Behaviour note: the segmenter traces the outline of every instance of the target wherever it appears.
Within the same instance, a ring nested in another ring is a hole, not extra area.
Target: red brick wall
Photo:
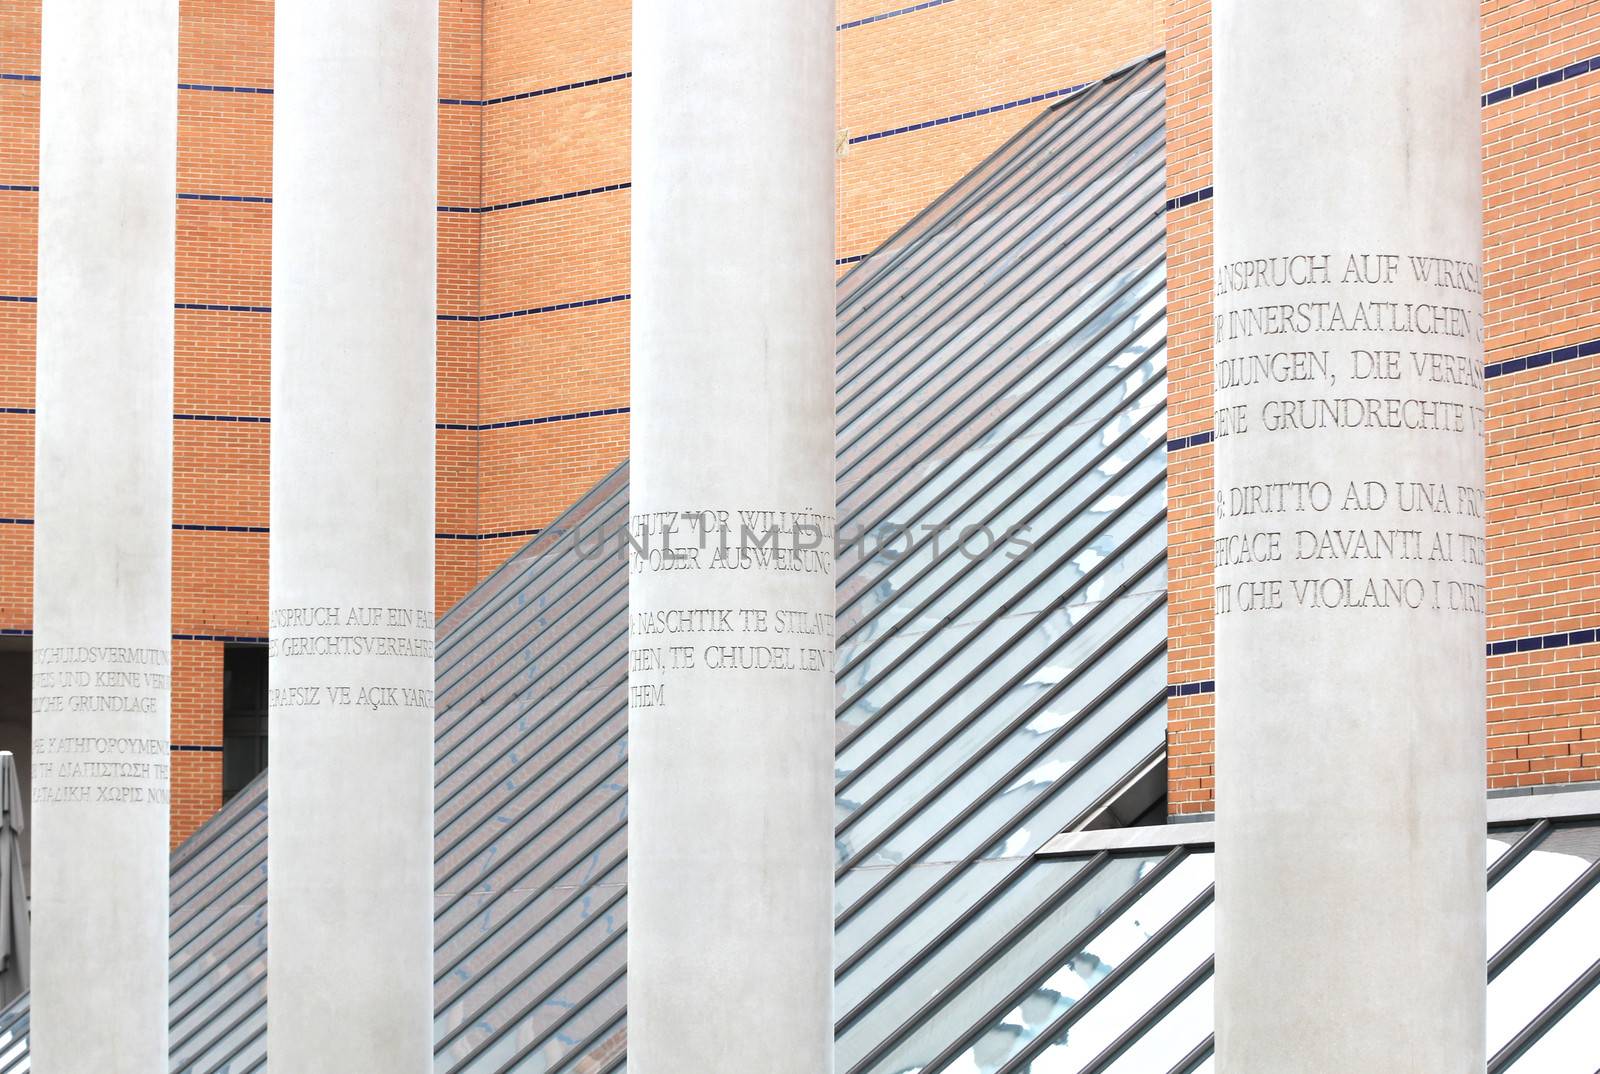
[[[1589,0],[1487,0],[1483,7],[1485,200],[1488,408],[1489,740],[1488,785],[1503,789],[1600,779],[1600,644],[1592,633],[1600,621],[1600,402],[1600,72],[1600,63],[1541,86],[1519,84],[1600,56],[1600,6]],[[1211,214],[1208,200],[1168,212],[1171,438],[1169,495],[1171,520],[1169,769],[1169,808],[1176,815],[1212,810],[1211,586],[1210,444],[1179,446],[1190,435],[1209,432],[1211,379],[1208,338]],[[1169,199],[1207,190],[1211,185],[1209,0],[1171,0],[1167,3]],[[1534,355],[1533,369],[1517,365]]]

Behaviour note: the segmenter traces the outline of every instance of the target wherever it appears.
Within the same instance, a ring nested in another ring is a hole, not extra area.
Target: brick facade
[[[1600,527],[1600,335],[1600,6],[1584,0],[1487,0],[1483,7],[1484,74],[1486,381],[1488,424],[1489,727],[1488,786],[1500,789],[1600,780],[1600,556],[1595,549]],[[1212,811],[1212,725],[1210,360],[1208,343],[1211,206],[1209,0],[1169,0],[1167,7],[1169,173],[1169,211],[1171,634],[1168,809],[1176,815]]]

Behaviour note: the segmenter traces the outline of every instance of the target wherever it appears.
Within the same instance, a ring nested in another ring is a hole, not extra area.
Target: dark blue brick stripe
[[[1176,697],[1215,693],[1215,684],[1214,680],[1201,681],[1179,684],[1170,684],[1167,688],[1167,697],[1171,698]]]
[[[1486,379],[1571,360],[1581,357],[1600,355],[1600,339],[1589,341],[1544,351],[1531,355],[1510,359],[1484,366],[1484,375]]]
[[[40,188],[36,185],[10,184],[0,184],[0,191],[21,192],[39,192]]]
[[[272,198],[267,196],[249,196],[194,193],[180,193],[176,196],[181,200],[245,203],[254,204],[272,204]]]
[[[182,302],[177,302],[174,309],[187,310],[258,313],[271,314],[271,307],[260,306]]]
[[[436,533],[434,538],[442,540],[459,540],[474,541],[506,538],[535,536],[543,531],[539,528],[526,529],[478,534],[454,533]]]
[[[222,753],[224,748],[219,745],[207,745],[177,744],[175,743],[170,746],[172,752],[189,752]]]
[[[1600,72],[1600,55],[1578,61],[1555,70],[1521,80],[1511,85],[1496,89],[1482,95],[1481,104],[1486,107],[1571,79],[1593,72]]]
[[[849,144],[853,145],[992,114],[1065,96],[1083,90],[1090,83],[1085,83],[1050,91],[1004,103],[931,120],[849,138]]]
[[[188,524],[174,523],[171,528],[175,531],[198,532],[215,532],[238,533],[265,534],[270,532],[269,527],[215,524]]]
[[[485,431],[528,426],[629,413],[631,408],[625,406],[610,408],[480,424],[444,423],[436,423],[436,429],[459,431]]]
[[[567,200],[597,194],[631,189],[631,181],[579,190],[535,197],[483,207],[438,206],[438,211],[447,213],[468,214],[479,214]]]
[[[17,407],[5,406],[0,408],[0,414],[35,415],[37,409],[30,407]]]
[[[265,416],[221,415],[175,413],[172,417],[176,420],[212,422],[265,424],[270,423],[270,418]]]
[[[1185,436],[1168,440],[1166,445],[1168,453],[1179,451],[1189,447],[1199,446],[1213,442],[1213,433],[1210,429]]]
[[[580,81],[482,100],[442,98],[438,99],[441,105],[480,106],[489,106],[516,101],[608,83],[631,78],[633,72],[627,71]]]
[[[0,628],[0,636],[32,637],[33,631],[28,628]]]
[[[837,258],[834,265],[839,266],[854,264],[864,260],[871,255],[867,253],[866,253]]]
[[[836,30],[841,31],[879,22],[899,16],[917,12],[951,3],[955,0],[925,0],[925,2],[836,25]]]
[[[182,634],[176,633],[172,635],[172,640],[179,641],[191,641],[237,643],[242,644],[267,644],[267,637],[199,634]]]
[[[185,90],[231,93],[271,95],[275,92],[271,88],[187,83],[178,83],[178,89]]]
[[[1213,196],[1213,188],[1209,186],[1169,199],[1165,202],[1165,211],[1169,212],[1195,204],[1202,201],[1210,200]]]
[[[0,295],[0,302],[33,303],[37,302],[37,296],[22,296]]]
[[[1600,632],[1593,628],[1584,629],[1494,642],[1487,644],[1487,653],[1491,656],[1588,644],[1595,642]]]
[[[17,525],[30,526],[34,524],[34,520],[29,518],[22,518],[0,517],[0,525]]]
[[[37,82],[41,81],[41,76],[37,74],[13,73],[0,73],[0,80],[11,81]]]
[[[437,315],[439,321],[472,322],[485,322],[587,307],[629,300],[631,294],[621,294],[591,299],[577,300],[539,307],[484,315]]]

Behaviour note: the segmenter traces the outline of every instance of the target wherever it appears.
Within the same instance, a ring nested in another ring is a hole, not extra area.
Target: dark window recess
[[[223,738],[222,799],[226,803],[267,766],[267,649],[260,645],[229,645],[224,648],[223,677]]]

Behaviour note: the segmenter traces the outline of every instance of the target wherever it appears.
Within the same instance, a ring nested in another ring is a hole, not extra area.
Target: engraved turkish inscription
[[[280,669],[294,669],[290,680],[269,686],[268,705],[271,710],[314,708],[359,711],[433,709],[432,662],[434,647],[434,620],[430,610],[382,605],[345,604],[277,607],[269,612],[269,658],[276,658]],[[374,673],[350,682],[345,671],[353,657]],[[327,674],[318,674],[319,665],[330,669]]]
[[[171,687],[170,653],[165,649],[116,646],[40,647],[33,652],[32,695],[35,734],[31,742],[32,801],[63,802],[166,806],[170,779],[170,744],[165,726]],[[153,734],[138,734],[126,717],[148,718]]]
[[[1435,256],[1318,252],[1233,261],[1217,266],[1214,295],[1214,431],[1217,459],[1214,610],[1220,616],[1302,609],[1401,609],[1483,614],[1484,494],[1470,460],[1484,446],[1481,274],[1475,263]]]
[[[630,709],[650,709],[668,705],[674,672],[703,671],[718,674],[789,671],[833,675],[834,621],[832,605],[826,608],[703,606],[633,609],[629,625]],[[737,510],[686,510],[635,514],[630,520],[627,543],[630,571],[634,576],[670,573],[674,579],[705,584],[692,587],[701,594],[717,591],[717,582],[738,573],[768,575],[779,580],[818,575],[834,576],[834,516],[812,511]]]

